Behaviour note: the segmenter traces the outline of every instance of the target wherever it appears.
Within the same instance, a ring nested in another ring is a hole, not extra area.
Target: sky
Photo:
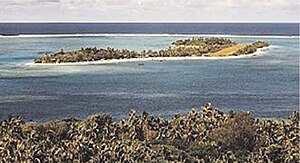
[[[299,14],[300,2],[297,0],[0,0],[0,22],[299,22]]]

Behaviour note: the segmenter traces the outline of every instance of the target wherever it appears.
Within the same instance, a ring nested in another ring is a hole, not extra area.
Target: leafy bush
[[[140,116],[136,115],[135,111],[131,112],[128,119],[122,120],[118,122],[114,122],[111,116],[106,114],[99,114],[88,117],[85,120],[71,119],[60,120],[41,123],[30,122],[26,123],[18,116],[12,116],[0,121],[0,162],[299,162],[300,158],[299,147],[300,141],[299,112],[294,112],[290,118],[285,120],[267,119],[255,119],[252,114],[241,112],[231,112],[228,114],[223,113],[208,103],[199,111],[193,109],[185,115],[175,115],[173,119],[167,120],[144,113]]]
[[[212,132],[211,136],[211,140],[212,140],[218,143],[218,145],[228,150],[236,151],[237,150],[248,150],[252,151],[254,149],[255,145],[254,137],[256,128],[254,124],[254,119],[252,115],[253,114],[248,113],[238,112],[234,112],[230,114],[230,115],[221,126],[217,128]]]

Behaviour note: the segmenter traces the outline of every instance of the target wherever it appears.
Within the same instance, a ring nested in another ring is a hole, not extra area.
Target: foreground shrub
[[[12,116],[0,121],[0,162],[299,162],[300,158],[299,147],[299,112],[294,112],[289,119],[284,120],[268,119],[255,119],[252,114],[241,112],[231,112],[227,114],[223,113],[208,103],[201,110],[197,111],[193,109],[185,115],[175,115],[171,120],[165,120],[161,118],[152,116],[145,112],[141,115],[136,115],[135,111],[130,112],[129,118],[118,122],[114,122],[111,116],[106,114],[100,114],[89,117],[84,120],[73,119],[68,119],[48,122],[44,123],[24,122],[21,117],[16,116]]]
[[[255,122],[253,117],[252,114],[248,113],[238,112],[231,112],[229,116],[220,127],[216,128],[212,133],[211,140],[216,141],[219,146],[224,148],[227,150],[233,150],[231,151],[242,150],[251,151],[254,149],[255,145],[255,133],[256,127],[254,124]]]

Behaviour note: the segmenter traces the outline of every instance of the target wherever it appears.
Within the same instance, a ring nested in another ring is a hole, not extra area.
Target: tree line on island
[[[104,114],[93,115],[83,120],[73,118],[61,120],[51,121],[45,123],[29,122],[24,122],[20,116],[11,116],[6,119],[0,119],[0,162],[71,162],[122,162],[126,163],[141,162],[249,162],[287,162],[294,163],[299,162],[300,158],[299,147],[300,142],[299,111],[293,112],[289,119],[276,119],[254,118],[252,114],[247,112],[231,111],[225,114],[208,103],[198,110],[194,109],[183,115],[176,115],[171,119],[167,120],[159,117],[153,116],[146,112],[139,115],[133,110],[127,119],[118,121],[114,121],[110,115]]]
[[[206,54],[214,53],[227,48],[228,48],[238,44],[231,40],[226,38],[210,37],[206,38],[200,37],[195,37],[191,39],[182,40],[178,40],[172,43],[172,45],[168,48],[157,51],[151,50],[145,50],[138,52],[132,50],[124,49],[116,49],[109,47],[106,49],[101,48],[99,49],[95,47],[93,48],[81,48],[80,50],[72,51],[65,52],[62,48],[60,52],[52,54],[47,54],[43,57],[39,57],[34,59],[34,63],[56,63],[79,62],[95,61],[102,60],[121,59],[140,58],[163,57],[183,57],[192,56],[190,57],[199,56],[211,56]],[[237,50],[233,53],[228,55],[236,56],[239,55],[254,53],[259,48],[269,46],[269,44],[262,41],[258,41]]]

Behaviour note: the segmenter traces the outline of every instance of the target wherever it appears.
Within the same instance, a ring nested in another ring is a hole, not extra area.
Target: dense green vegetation
[[[194,38],[183,40],[178,40],[172,43],[172,45],[177,46],[182,46],[180,45],[187,46],[202,46],[204,47],[209,45],[213,45],[224,46],[237,44],[237,43],[231,40],[226,38],[212,37],[206,37],[208,38],[200,37],[192,37]]]
[[[107,49],[87,48],[83,48],[79,50],[75,51],[65,52],[62,49],[60,52],[52,54],[46,54],[46,56],[34,59],[34,63],[54,63],[77,62],[81,62],[102,60],[119,59],[139,58],[160,57],[175,57],[198,56],[203,56],[208,53],[213,53],[232,46],[238,44],[226,38],[216,38],[218,37],[205,38],[199,37],[201,38],[195,38],[184,40],[179,40],[172,43],[172,46],[167,49],[163,49],[158,51],[146,50],[140,51],[142,52],[131,51],[127,49],[123,49],[121,50],[108,47]],[[233,55],[238,55],[247,54],[255,52],[257,48],[261,48],[269,45],[264,42],[255,42],[257,43],[249,44],[248,48],[243,49]],[[251,51],[246,49],[251,48]]]
[[[299,162],[300,158],[299,147],[299,112],[294,112],[289,119],[282,120],[270,119],[254,118],[252,114],[238,111],[234,112],[224,113],[207,103],[201,110],[197,110],[193,109],[185,115],[175,115],[171,120],[166,120],[158,117],[152,116],[145,112],[138,116],[135,111],[130,112],[128,119],[115,122],[110,115],[104,114],[94,115],[83,120],[73,119],[75,118],[46,122],[47,123],[24,122],[21,117],[13,116],[0,121],[0,162],[237,162]]]
[[[269,44],[265,42],[261,41],[258,41],[252,44],[246,45],[244,48],[238,49],[235,53],[231,54],[236,56],[240,55],[245,54],[250,54],[256,52],[258,48],[261,48],[269,46]]]

